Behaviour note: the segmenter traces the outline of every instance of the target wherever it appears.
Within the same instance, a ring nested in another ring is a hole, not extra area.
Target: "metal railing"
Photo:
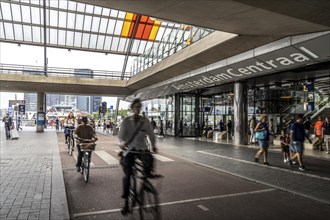
[[[71,77],[86,78],[99,79],[118,80],[122,80],[122,73],[119,71],[91,70],[93,69],[79,68],[70,68],[52,67],[48,67],[46,74],[50,77]],[[6,64],[0,63],[0,74],[25,74],[32,75],[45,76],[44,66],[21,65],[13,64]],[[128,80],[131,77],[132,73],[126,73],[130,76],[124,76],[124,80]]]

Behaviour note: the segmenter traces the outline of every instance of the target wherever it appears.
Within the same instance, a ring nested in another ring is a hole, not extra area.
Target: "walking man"
[[[306,169],[303,163],[303,162],[304,141],[306,137],[309,141],[309,143],[312,143],[305,131],[305,128],[303,122],[303,115],[298,115],[296,122],[293,123],[290,128],[290,144],[292,144],[294,148],[295,152],[293,154],[289,159],[289,164],[292,168],[292,161],[297,158],[298,160],[299,166],[299,170],[303,171],[307,170]]]
[[[329,154],[330,152],[330,116],[329,116],[325,118],[327,119],[326,120],[323,124],[323,137],[326,144],[326,149],[327,149],[326,153]]]
[[[8,112],[4,118],[3,117],[3,121],[5,124],[5,131],[7,141],[9,138],[10,140],[10,130],[13,122],[12,118],[9,114]]]

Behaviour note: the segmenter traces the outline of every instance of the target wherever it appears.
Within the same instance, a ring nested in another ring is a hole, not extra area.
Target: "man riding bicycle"
[[[74,133],[74,136],[77,141],[77,145],[78,153],[76,166],[77,168],[77,172],[80,172],[81,162],[82,164],[82,158],[83,154],[81,153],[81,149],[79,144],[82,143],[86,142],[88,140],[92,140],[90,141],[96,142],[98,139],[96,135],[95,131],[92,126],[91,126],[87,124],[88,120],[86,116],[82,117],[82,124],[79,125],[76,129]],[[91,157],[92,152],[90,152],[89,157]]]
[[[148,147],[146,141],[146,135],[148,135],[151,143],[152,150],[157,153],[157,149],[155,146],[155,137],[152,125],[147,118],[139,115],[141,108],[141,102],[139,99],[135,99],[131,105],[131,108],[134,114],[125,118],[122,123],[119,133],[119,139],[122,150],[128,150],[124,153],[123,164],[124,175],[123,180],[123,191],[122,198],[125,199],[125,204],[121,211],[124,216],[128,213],[128,200],[130,181],[135,161],[135,157],[142,157],[129,151],[135,151],[148,152]],[[144,171],[148,173],[152,168],[153,158],[151,154],[144,154],[146,158],[148,158],[149,163],[148,164],[141,158],[144,163]]]

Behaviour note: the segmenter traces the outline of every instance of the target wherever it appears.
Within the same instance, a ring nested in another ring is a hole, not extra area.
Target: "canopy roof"
[[[138,56],[142,54],[147,54],[151,51],[158,50],[164,50],[164,48],[172,48],[183,42],[187,46],[212,32],[213,30],[203,28],[199,28],[188,25],[169,22],[143,15],[87,4],[66,0],[0,0],[0,41],[5,42],[53,47],[106,53],[107,54],[117,54],[124,55],[124,60],[123,72],[125,72],[128,58],[132,56]],[[44,44],[44,1],[46,4],[46,44]]]

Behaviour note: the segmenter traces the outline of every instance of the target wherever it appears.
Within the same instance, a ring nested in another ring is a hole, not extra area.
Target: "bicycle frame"
[[[133,166],[133,171],[131,177],[129,193],[128,200],[128,210],[131,214],[136,203],[140,204],[139,205],[139,209],[140,219],[145,219],[147,214],[151,214],[153,219],[160,219],[160,211],[158,193],[156,189],[149,180],[150,177],[146,175],[143,169],[143,161],[137,161],[137,155],[134,155],[135,162]],[[141,181],[140,187],[137,194],[136,187],[136,179],[140,179]],[[130,151],[131,153],[138,154],[144,154],[141,152]],[[152,177],[164,177],[159,175],[155,175]],[[141,175],[137,176],[139,172]],[[149,202],[151,204],[146,204]]]
[[[79,144],[81,153],[83,154],[81,166],[81,174],[83,174],[85,182],[87,183],[89,179],[90,169],[90,165],[92,152],[95,148],[96,144],[94,143],[87,143],[87,145],[85,146],[86,143],[81,143]]]

